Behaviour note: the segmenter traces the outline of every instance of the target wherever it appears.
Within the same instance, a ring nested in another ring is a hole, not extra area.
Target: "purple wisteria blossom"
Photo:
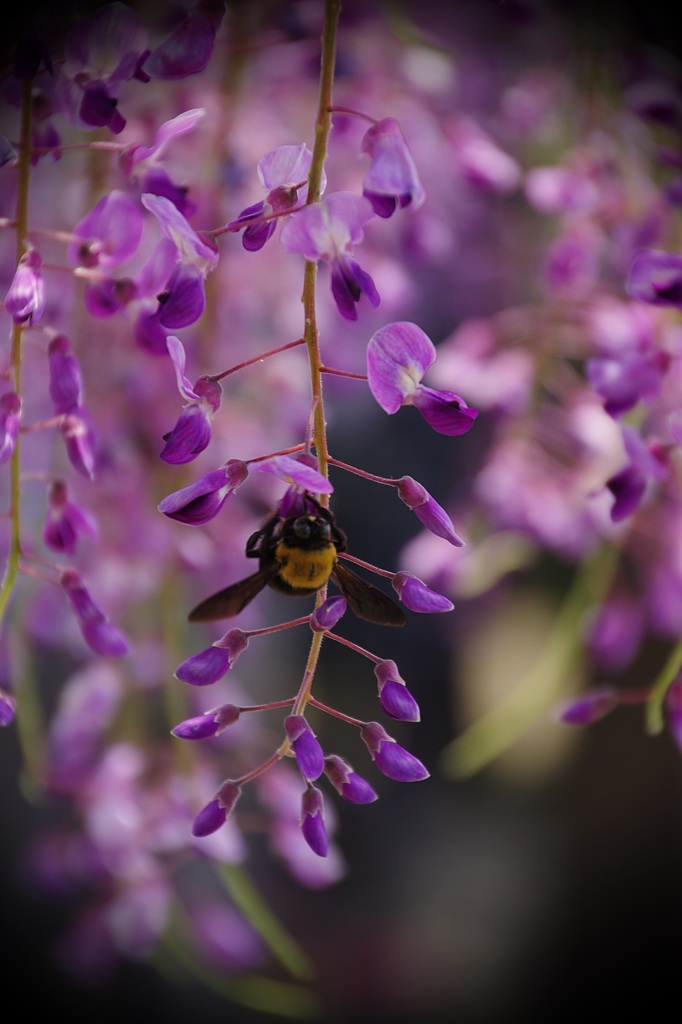
[[[392,581],[392,586],[402,601],[410,610],[420,613],[438,613],[451,611],[454,607],[453,603],[446,597],[430,589],[419,579],[409,572],[401,571],[395,575]]]
[[[238,721],[241,713],[239,708],[233,704],[226,704],[206,712],[202,715],[185,720],[171,730],[171,734],[179,738],[192,740],[210,738],[220,734],[224,730]]]
[[[141,193],[145,193],[163,196],[172,202],[184,217],[189,217],[195,212],[196,206],[188,197],[188,187],[174,182],[161,162],[167,145],[175,139],[193,130],[205,118],[206,111],[202,108],[195,108],[184,112],[164,122],[156,131],[153,142],[149,147],[138,143],[131,144],[121,155],[121,167],[128,180],[136,183]]]
[[[103,612],[94,601],[79,574],[74,569],[66,569],[61,574],[60,583],[63,591],[76,616],[85,641],[96,653],[111,657],[121,657],[129,653],[129,645],[123,633],[112,623],[107,618]]]
[[[216,516],[225,502],[248,477],[248,466],[239,460],[229,460],[225,465],[204,475],[193,483],[169,495],[158,505],[159,511],[170,518],[189,525],[198,526],[205,524]]]
[[[62,480],[53,480],[49,487],[47,495],[48,507],[42,534],[44,544],[52,550],[70,555],[74,553],[80,537],[87,537],[94,541],[98,540],[99,532],[95,518],[77,503],[69,499],[67,484]]]
[[[357,305],[363,294],[375,308],[380,304],[380,298],[372,279],[357,263],[351,255],[354,246],[361,243],[364,237],[364,226],[374,213],[371,203],[365,198],[350,192],[335,192],[318,202],[308,205],[288,219],[281,232],[281,241],[287,252],[302,254],[309,261],[323,260],[330,265],[332,293],[341,315],[350,320],[357,320]]]
[[[319,778],[324,769],[324,754],[320,744],[305,718],[301,715],[291,715],[286,718],[284,725],[286,733],[292,746],[299,770],[306,781],[311,782]]]
[[[0,727],[4,727],[10,725],[14,722],[16,710],[16,699],[10,694],[0,687]]]
[[[321,791],[312,786],[308,786],[302,795],[301,816],[301,831],[309,847],[320,857],[326,857],[328,850],[328,840],[324,818],[324,800]]]
[[[15,392],[9,391],[0,396],[0,464],[7,462],[11,457],[15,448],[21,422],[22,400]]]
[[[335,626],[345,613],[347,606],[346,599],[340,595],[335,595],[328,598],[317,607],[311,615],[310,624],[311,629],[315,632],[325,632],[331,630]]]
[[[117,267],[134,255],[140,243],[144,221],[143,212],[137,202],[125,192],[114,189],[100,199],[92,209],[77,223],[72,232],[74,239],[69,246],[67,256],[72,265],[91,268],[97,266],[107,269]]]
[[[399,673],[395,662],[391,660],[383,660],[376,665],[374,671],[377,678],[380,703],[383,710],[392,717],[404,721],[416,722],[420,721],[420,713],[418,705]]]
[[[382,327],[371,336],[367,352],[367,367],[369,387],[376,401],[388,414],[394,414],[404,405],[414,405],[433,429],[448,436],[455,436],[467,432],[473,425],[478,412],[468,407],[462,397],[447,391],[437,391],[422,384],[422,376],[437,357],[435,346],[421,328],[410,322],[397,322]]]
[[[202,809],[196,817],[193,825],[192,834],[196,837],[201,837],[209,835],[218,830],[232,813],[241,794],[241,787],[230,780],[223,783],[215,797]]]
[[[244,209],[226,228],[231,231],[238,231],[243,228],[242,241],[243,247],[249,251],[259,251],[274,233],[280,215],[291,213],[305,204],[308,192],[307,180],[313,155],[305,144],[280,146],[266,154],[258,163],[258,175],[262,186],[268,190],[266,198]],[[321,192],[326,186],[326,175],[322,175]]]
[[[393,738],[389,736],[381,725],[376,722],[371,722],[362,727],[360,734],[379,770],[385,775],[393,780],[406,782],[423,780],[429,777],[429,773],[421,761],[397,743]]]
[[[142,66],[142,73],[160,80],[171,81],[198,74],[206,68],[213,52],[216,35],[221,25],[226,5],[220,0],[201,0],[178,23],[169,34],[145,59]]]
[[[183,464],[191,461],[207,447],[211,438],[211,420],[220,407],[222,395],[222,388],[218,381],[207,376],[199,377],[192,387],[184,374],[186,358],[184,347],[179,339],[171,335],[166,340],[171,361],[174,366],[179,393],[188,401],[172,430],[164,436],[165,445],[159,456],[168,464]]]
[[[352,803],[362,804],[374,802],[379,797],[373,788],[362,776],[358,775],[344,759],[337,755],[333,754],[325,757],[325,766],[324,771],[327,778],[342,797]]]
[[[398,123],[394,118],[388,117],[374,124],[363,137],[360,149],[371,157],[371,165],[363,180],[363,194],[371,203],[375,214],[384,218],[390,217],[397,208],[411,207],[414,212],[420,208],[425,198],[425,192],[412,156]]]
[[[451,520],[445,511],[426,490],[421,484],[409,476],[404,476],[398,481],[397,488],[399,497],[415,514],[425,528],[435,535],[443,538],[453,545],[459,547],[464,545],[464,541],[456,534]]]
[[[233,665],[248,643],[248,635],[241,630],[234,628],[209,647],[183,661],[174,672],[177,679],[194,686],[200,686],[211,685],[221,679]]]
[[[43,314],[45,305],[45,292],[44,279],[42,273],[42,259],[38,251],[32,248],[27,250],[21,258],[17,267],[5,298],[5,308],[16,324],[24,324],[28,325],[39,322]]]
[[[627,277],[626,288],[631,297],[653,305],[682,307],[682,257],[671,252],[650,249],[639,252],[635,258]]]
[[[606,485],[614,499],[610,514],[613,521],[617,523],[633,514],[643,501],[649,480],[661,480],[669,474],[667,450],[658,441],[645,442],[637,430],[628,424],[622,424],[623,441],[629,461],[626,466],[608,479]]]

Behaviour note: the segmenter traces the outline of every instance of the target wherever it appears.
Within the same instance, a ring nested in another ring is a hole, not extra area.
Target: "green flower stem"
[[[15,225],[17,245],[16,257],[17,265],[26,251],[26,239],[28,231],[28,202],[30,178],[32,83],[30,79],[23,83],[21,119],[21,139],[19,148],[17,194]],[[20,435],[18,435],[9,466],[10,484],[9,507],[10,534],[7,560],[4,577],[0,589],[0,622],[3,618],[17,577],[21,553],[20,526],[21,481],[20,472]],[[21,357],[23,326],[15,323],[12,328],[11,337],[10,379],[15,392],[21,395]]]
[[[645,710],[646,731],[651,735],[659,734],[664,726],[664,720],[663,703],[668,689],[682,669],[682,639],[673,648],[663,668],[656,678],[652,686]]]
[[[470,777],[486,767],[515,743],[540,715],[549,711],[561,696],[567,676],[579,664],[582,648],[580,621],[589,607],[603,598],[608,589],[617,560],[618,550],[604,544],[594,558],[577,571],[572,585],[553,623],[544,645],[532,669],[508,696],[451,742],[443,751],[442,762],[445,773],[454,778]]]

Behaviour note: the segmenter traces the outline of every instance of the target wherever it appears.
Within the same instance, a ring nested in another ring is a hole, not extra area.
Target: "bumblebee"
[[[397,603],[357,575],[338,559],[338,554],[346,550],[347,544],[346,536],[336,523],[331,511],[306,494],[302,513],[283,516],[278,511],[247,542],[245,556],[259,559],[259,568],[256,572],[208,597],[191,611],[187,619],[192,622],[204,622],[233,617],[242,611],[266,586],[293,597],[314,596],[331,578],[356,616],[373,623],[400,627],[406,623],[405,615]]]

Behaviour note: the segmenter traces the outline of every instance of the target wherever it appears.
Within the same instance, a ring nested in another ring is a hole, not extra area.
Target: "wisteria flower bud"
[[[310,627],[315,632],[325,632],[332,629],[342,617],[346,611],[347,603],[345,598],[339,594],[326,599],[319,607],[315,609],[310,618]]]
[[[423,764],[413,755],[406,750],[390,737],[379,723],[371,722],[363,727],[360,734],[377,766],[382,773],[395,781],[420,781],[429,777],[429,773]]]
[[[382,773],[395,781],[419,781],[429,777],[429,773],[423,764],[413,755],[406,750],[390,737],[379,723],[371,722],[363,727],[360,734],[377,766]]]
[[[333,754],[325,757],[325,775],[340,795],[351,803],[362,804],[370,803],[378,799],[378,795],[370,784],[366,780],[356,773],[346,761],[338,755]]]
[[[222,678],[233,665],[248,643],[248,635],[239,629],[232,629],[212,645],[182,662],[175,671],[175,675],[179,680],[194,686],[204,686],[213,684]]]
[[[315,787],[309,786],[303,793],[301,809],[301,817],[300,821],[302,834],[310,848],[320,857],[326,857],[328,850],[328,840],[324,820],[324,805],[322,792]]]
[[[290,715],[285,720],[284,724],[286,733],[292,745],[299,769],[303,777],[308,781],[314,781],[324,772],[324,754],[320,744],[304,716],[300,715]]]
[[[11,457],[15,448],[21,422],[22,402],[20,397],[14,392],[7,392],[0,397],[0,464],[7,462]]]
[[[88,479],[92,479],[95,474],[95,455],[93,447],[93,432],[87,419],[85,411],[82,409],[77,412],[66,413],[63,417],[60,424],[60,432],[64,442],[69,460],[76,470]]]
[[[230,779],[221,785],[215,798],[206,805],[199,813],[195,819],[192,830],[192,835],[196,837],[204,837],[218,830],[225,822],[228,816],[232,813],[241,794],[241,787]]]
[[[392,586],[405,606],[414,612],[423,613],[431,613],[448,612],[454,610],[454,605],[448,598],[433,591],[414,575],[408,572],[403,571],[396,573],[392,581]]]
[[[86,536],[93,540],[98,539],[98,529],[94,518],[77,504],[69,500],[66,484],[61,480],[55,480],[50,485],[48,491],[48,510],[42,534],[44,544],[52,550],[73,555],[79,538]]]
[[[397,488],[399,497],[416,515],[421,522],[431,533],[446,540],[455,546],[463,546],[464,542],[456,533],[451,520],[445,511],[431,496],[421,484],[409,476],[404,476],[398,482]]]
[[[16,702],[15,698],[4,690],[0,688],[0,727],[9,725],[14,721],[16,709]]]
[[[66,569],[61,574],[60,583],[69,603],[77,618],[85,641],[97,653],[105,656],[118,657],[126,655],[129,650],[129,645],[122,632],[108,620],[100,608],[96,605],[78,573],[72,569]]]
[[[42,259],[36,250],[30,248],[21,258],[5,298],[5,308],[16,324],[26,324],[37,323],[40,319],[44,310],[45,300],[44,280],[42,274]]]
[[[387,714],[398,720],[416,722],[420,721],[420,711],[417,703],[409,691],[397,668],[395,662],[391,660],[385,660],[376,665],[374,671],[378,681],[378,690],[381,707]]]
[[[82,375],[79,363],[73,352],[67,336],[58,335],[49,342],[48,352],[49,389],[55,412],[59,414],[67,413],[81,406],[83,399],[83,384]]]
[[[238,720],[241,714],[240,708],[233,704],[226,704],[201,715],[185,720],[171,730],[171,734],[179,738],[191,740],[209,738],[217,735]]]
[[[583,726],[591,724],[606,716],[618,705],[618,693],[613,687],[603,687],[591,690],[576,699],[565,704],[559,711],[557,716],[560,722],[572,725]]]
[[[158,507],[159,511],[173,519],[191,526],[200,526],[214,518],[219,512],[227,498],[231,496],[246,479],[248,475],[248,468],[244,462],[237,460],[229,460],[225,466],[206,474],[193,483],[171,494],[162,500]]]

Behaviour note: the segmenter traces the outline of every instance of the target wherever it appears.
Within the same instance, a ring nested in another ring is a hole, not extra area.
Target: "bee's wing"
[[[343,563],[337,562],[330,576],[347,600],[353,612],[360,618],[373,623],[394,626],[404,626],[406,618],[401,608],[395,601],[355,574]]]
[[[278,567],[274,564],[256,572],[242,580],[223,589],[205,599],[189,613],[188,622],[206,622],[236,616],[267,585],[276,573]]]

